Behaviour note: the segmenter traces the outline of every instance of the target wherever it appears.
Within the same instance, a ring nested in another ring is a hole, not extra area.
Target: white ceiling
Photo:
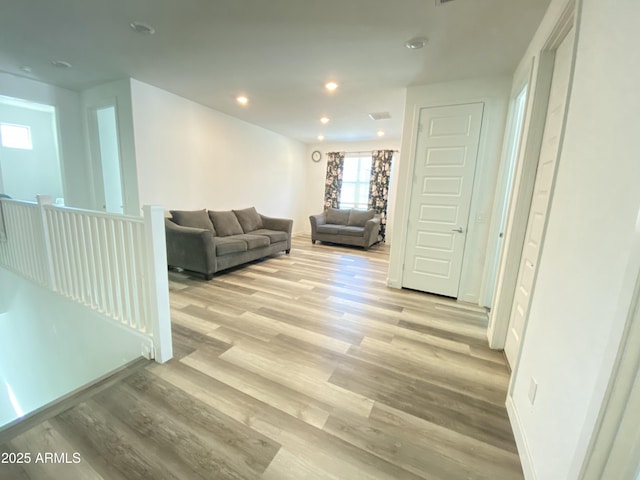
[[[407,86],[474,77],[513,73],[550,0],[456,0],[437,7],[432,0],[0,0],[0,70],[79,91],[118,78],[132,77],[303,142],[313,143],[321,132],[329,142],[376,139],[376,130],[383,129],[389,138],[400,138],[405,90]],[[151,24],[157,32],[151,36],[136,34],[128,25],[135,20]],[[403,43],[417,35],[430,38],[425,49],[408,50]],[[389,111],[391,120],[372,121],[367,113]],[[251,99],[247,107],[238,106],[234,98],[242,92]],[[322,86],[331,79],[341,86],[331,95]],[[52,60],[69,61],[74,67],[64,70],[51,65]],[[332,120],[324,127],[318,120],[324,114]],[[20,69],[28,65],[30,74]]]

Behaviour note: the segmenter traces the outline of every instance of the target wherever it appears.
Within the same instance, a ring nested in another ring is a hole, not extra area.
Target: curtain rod
[[[375,149],[377,150],[359,151],[355,151],[343,152],[343,153],[351,155],[360,154],[370,154],[374,151],[379,150],[388,150],[386,149]],[[390,150],[395,153],[399,153],[399,150]],[[332,152],[326,152],[327,154],[330,153],[334,153]]]

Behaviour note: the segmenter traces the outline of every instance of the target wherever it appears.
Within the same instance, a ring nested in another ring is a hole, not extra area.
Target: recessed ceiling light
[[[386,133],[382,130],[378,130],[380,131],[377,131],[377,136],[380,137],[384,136],[385,134]]]
[[[64,69],[68,68],[71,68],[72,65],[69,62],[61,60],[55,60],[51,62],[54,67]]]
[[[150,35],[154,34],[155,33],[155,29],[151,26],[150,25],[143,22],[137,21],[133,21],[135,22],[130,23],[130,27],[136,32],[141,34]]]
[[[245,96],[238,96],[236,99],[239,104],[243,105],[247,105],[248,103],[248,98]]]
[[[317,138],[319,141],[323,141],[325,139],[324,135],[318,135]]]
[[[405,47],[412,50],[419,49],[423,48],[426,44],[428,40],[426,37],[418,37],[410,39],[406,42],[405,43]]]
[[[335,82],[332,81],[325,84],[325,88],[330,91],[334,91],[338,88],[338,84]]]
[[[324,124],[326,124],[331,120],[328,117],[324,116],[320,118],[320,122]]]

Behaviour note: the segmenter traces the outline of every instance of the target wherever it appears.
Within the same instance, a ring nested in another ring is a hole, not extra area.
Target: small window
[[[3,147],[9,148],[31,150],[33,149],[31,135],[30,126],[2,123],[0,123],[0,133],[1,143]]]
[[[340,195],[340,208],[368,209],[369,188],[372,160],[370,156],[364,157],[351,156],[344,159],[343,177]]]

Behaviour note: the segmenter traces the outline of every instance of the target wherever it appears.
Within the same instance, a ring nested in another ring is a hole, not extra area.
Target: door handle
[[[456,229],[452,229],[451,231],[461,233],[465,232],[464,231],[462,227],[460,227]]]

